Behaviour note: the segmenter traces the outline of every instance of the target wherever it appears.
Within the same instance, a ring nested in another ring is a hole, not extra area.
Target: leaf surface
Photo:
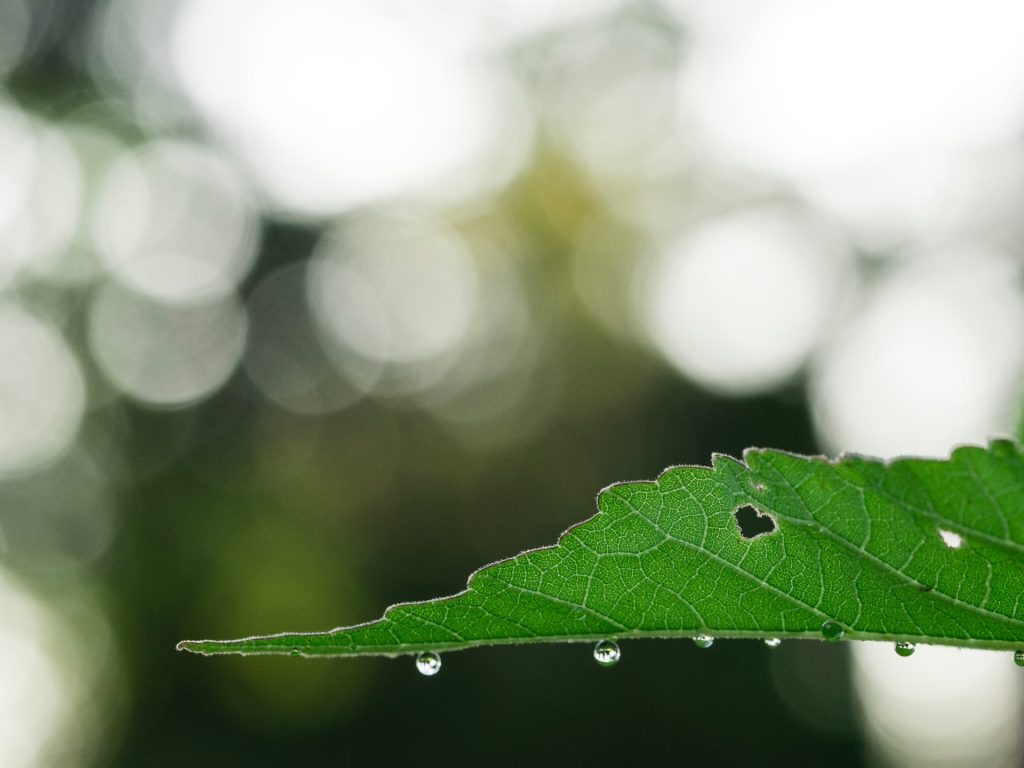
[[[747,449],[742,461],[716,454],[710,467],[682,466],[668,469],[655,481],[618,483],[598,494],[598,514],[566,531],[554,546],[528,551],[473,572],[464,591],[452,596],[391,606],[380,620],[318,633],[290,633],[233,640],[183,641],[178,648],[204,654],[391,655],[462,649],[482,645],[653,637],[822,638],[822,624],[839,625],[845,639],[924,643],[1012,650],[1024,647],[1024,457],[1015,442],[997,439],[988,448],[960,447],[947,460],[901,459],[890,462],[850,455],[834,461],[769,450]],[[742,536],[735,512],[748,506],[775,522],[774,530],[751,539]]]

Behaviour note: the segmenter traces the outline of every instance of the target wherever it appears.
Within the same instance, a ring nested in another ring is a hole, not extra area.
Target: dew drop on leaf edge
[[[1024,650],[1019,650],[1014,653],[1014,661],[1017,666],[1024,667]]]
[[[621,651],[617,643],[612,640],[602,640],[595,645],[593,652],[594,659],[601,667],[609,667],[615,665],[621,659]]]
[[[902,657],[908,657],[912,655],[916,648],[915,644],[911,642],[897,642],[894,646],[896,654]]]
[[[826,641],[833,642],[837,642],[843,639],[845,631],[841,625],[836,622],[830,620],[824,622],[821,626],[821,632]]]
[[[693,638],[693,642],[698,648],[705,649],[710,648],[714,642],[714,637],[707,635],[698,635]]]
[[[781,644],[781,639],[777,638],[767,638],[762,642],[768,647],[773,649],[778,648]]]
[[[437,653],[430,651],[417,654],[416,661],[416,669],[421,675],[428,676],[436,675],[440,671],[442,662],[440,657]]]

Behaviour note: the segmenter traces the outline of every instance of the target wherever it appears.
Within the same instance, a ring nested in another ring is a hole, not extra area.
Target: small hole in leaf
[[[939,529],[939,534],[944,544],[951,549],[959,549],[963,543],[962,537],[958,533],[943,529]]]
[[[735,511],[734,516],[741,535],[745,539],[749,540],[773,533],[776,529],[775,521],[766,513],[760,511],[749,505],[744,505]]]

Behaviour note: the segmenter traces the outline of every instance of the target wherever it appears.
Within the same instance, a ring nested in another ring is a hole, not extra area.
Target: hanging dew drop
[[[416,668],[419,673],[425,676],[434,676],[440,671],[442,662],[440,657],[436,652],[427,651],[419,654],[416,658]]]
[[[837,642],[843,639],[845,631],[841,625],[836,622],[830,620],[824,622],[821,626],[821,632],[825,639],[830,642]]]
[[[768,647],[773,649],[778,648],[781,644],[781,639],[777,638],[766,638],[763,643]]]
[[[698,648],[705,649],[710,648],[714,642],[714,637],[707,635],[699,635],[693,638],[693,642]]]
[[[299,650],[296,648],[292,648],[289,654],[293,657],[297,657],[301,655]]]
[[[915,644],[911,642],[898,642],[894,644],[895,653],[901,657],[908,657],[912,655],[916,648]]]
[[[594,659],[601,667],[610,667],[615,665],[621,659],[621,651],[617,643],[612,640],[602,640],[595,645],[593,652]]]
[[[1024,667],[1024,650],[1019,650],[1014,653],[1014,661],[1017,666]]]

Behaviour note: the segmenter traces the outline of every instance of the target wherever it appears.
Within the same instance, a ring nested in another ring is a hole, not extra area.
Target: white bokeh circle
[[[783,209],[754,208],[703,221],[672,242],[657,256],[638,297],[639,311],[654,345],[681,372],[709,388],[736,394],[760,391],[779,385],[794,374],[812,350],[834,310],[846,264],[843,252],[818,227]]]
[[[0,369],[0,476],[30,471],[55,460],[69,449],[76,436],[84,413],[86,398],[85,384],[78,362],[59,332],[48,323],[10,302],[0,302],[0,359],[5,363]]]
[[[445,178],[480,153],[501,122],[501,89],[496,89],[481,61],[469,56],[465,46],[454,44],[436,23],[425,24],[413,13],[385,4],[345,0],[189,0],[181,5],[173,28],[172,55],[181,86],[222,140],[242,158],[273,206],[298,214],[322,215],[416,190]]]
[[[810,393],[817,429],[824,443],[833,451],[855,451],[888,457],[903,454],[945,456],[955,444],[984,441],[989,437],[1005,433],[1010,428],[1024,370],[1024,297],[1014,278],[1015,265],[991,253],[970,251],[934,254],[895,271],[874,289],[860,308],[823,347],[810,381]]]
[[[1018,96],[1024,86],[1024,48],[1019,31],[1024,25],[1024,7],[1012,0],[953,0],[949,2],[867,0],[853,4],[837,0],[784,0],[731,20],[730,33],[700,37],[684,68],[679,91],[685,120],[695,125],[704,141],[723,158],[792,177],[851,168],[870,160],[930,149],[941,151],[1013,137],[1024,117],[1024,102]]]
[[[131,398],[157,407],[179,407],[193,404],[213,394],[225,383],[240,361],[245,344],[247,324],[245,312],[233,294],[208,303],[180,306],[157,303],[109,282],[97,291],[89,308],[89,343],[98,366],[110,382]]]
[[[206,300],[229,294],[248,270],[255,257],[256,217],[245,198],[243,189],[230,167],[210,151],[194,144],[164,140],[148,143],[122,155],[112,166],[101,184],[93,222],[94,242],[105,266],[117,279],[135,290],[161,301],[183,303]]]
[[[44,123],[11,106],[4,106],[0,101],[0,155],[3,159],[3,171],[0,175],[0,290],[26,277],[36,276],[53,269],[70,243],[77,229],[82,201],[82,182],[80,165],[66,134],[60,127]]]
[[[388,215],[351,220],[323,240],[310,267],[308,283],[309,300],[327,338],[365,358],[398,365],[421,363],[441,356],[457,348],[469,331],[477,296],[477,272],[461,238],[442,222],[426,218]]]

